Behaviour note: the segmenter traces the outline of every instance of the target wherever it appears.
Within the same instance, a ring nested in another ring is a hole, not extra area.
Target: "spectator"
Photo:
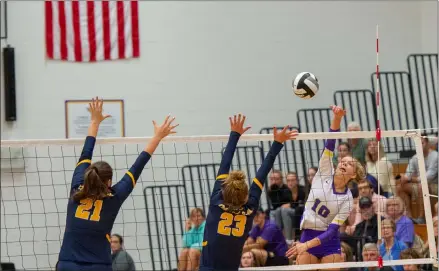
[[[438,137],[436,136],[431,136],[429,139],[429,146],[431,150],[438,151]]]
[[[291,172],[287,174],[287,186],[291,193],[292,199],[290,203],[283,204],[280,208],[281,217],[280,221],[276,221],[276,224],[284,230],[284,233],[288,243],[292,243],[292,240],[295,240],[296,231],[300,226],[300,220],[303,213],[305,198],[305,192],[304,187],[299,185],[298,177],[295,172]]]
[[[365,150],[367,145],[367,141],[366,139],[356,138],[350,138],[352,139],[348,139],[348,144],[350,145],[351,149],[352,156],[357,159],[360,163],[365,164]],[[347,131],[350,132],[361,131],[361,127],[358,123],[354,122],[352,122],[348,124],[348,126]],[[334,158],[337,159],[334,161],[338,161],[338,158]],[[336,155],[338,156],[338,152]]]
[[[374,212],[372,200],[368,197],[362,197],[359,201],[359,209],[361,216],[362,223],[361,221],[357,226],[356,224],[355,230],[351,236],[355,238],[343,238],[350,246],[356,250],[356,255],[360,255],[363,244],[368,243],[376,243],[378,239],[378,215]]]
[[[186,221],[185,228],[185,232],[183,235],[183,240],[182,245],[183,249],[179,255],[178,264],[178,270],[180,271],[198,270],[202,247],[205,225],[205,215],[202,209],[198,208],[193,208],[190,213],[190,218]]]
[[[240,267],[242,268],[251,267],[261,267],[261,265],[257,260],[259,259],[257,259],[252,251],[247,251],[249,252],[245,252],[242,254]]]
[[[434,234],[435,240],[435,244],[437,248],[438,244],[438,216],[436,216],[432,218],[433,222]],[[428,239],[427,239],[424,244],[423,247],[421,254],[422,257],[429,257],[429,244]]]
[[[335,168],[341,160],[343,158],[347,156],[352,156],[351,151],[351,147],[349,143],[345,142],[340,142],[337,149],[337,158],[335,155],[333,158],[333,162]]]
[[[316,167],[311,167],[308,169],[307,182],[310,184],[312,184],[312,181],[315,176],[316,172],[317,174],[318,168]]]
[[[378,206],[380,206],[381,215],[386,215],[386,198],[378,194],[374,193],[372,186],[366,178],[358,182],[359,197],[366,197],[371,200],[373,204],[372,209],[373,207],[373,213],[376,214],[378,213]],[[356,225],[363,221],[362,215],[360,211],[360,207],[358,203],[356,203],[348,219],[351,226],[346,227],[346,232],[351,235],[355,230]]]
[[[306,179],[307,180],[305,184],[305,189],[306,195],[305,199],[307,198],[310,192],[311,188],[312,181],[314,177],[318,170],[318,168],[316,167],[311,167],[308,169],[308,173]]]
[[[365,156],[367,173],[371,175],[376,179],[380,180],[381,187],[386,197],[393,195],[396,189],[395,180],[393,176],[393,166],[391,162],[387,158],[382,143],[378,143],[376,139],[372,139],[368,141],[366,151],[366,158]],[[377,150],[379,145],[379,151]],[[379,173],[380,176],[378,176],[378,171]]]
[[[386,209],[387,217],[393,221],[396,225],[396,238],[401,241],[406,243],[408,247],[412,246],[414,239],[414,225],[411,219],[404,215],[404,203],[401,198],[397,197],[392,197],[386,200]]]
[[[362,257],[364,262],[370,262],[368,261],[377,262],[379,255],[379,251],[377,245],[374,243],[367,243],[363,246],[362,251]],[[359,268],[356,270],[361,271],[379,271],[377,270],[384,271],[393,271],[392,267],[386,266],[385,266],[381,268],[375,267]]]
[[[401,260],[416,259],[420,259],[421,257],[415,250],[411,249],[406,249],[400,252],[400,258]],[[406,271],[419,271],[420,269],[418,265],[414,264],[406,264],[403,266],[403,270]]]
[[[271,203],[272,209],[270,213],[271,219],[276,221],[277,225],[282,228],[282,206],[289,206],[291,201],[292,201],[292,197],[291,192],[287,185],[283,184],[283,176],[281,171],[277,170],[272,170],[270,177],[270,185],[268,193]]]
[[[396,226],[393,220],[387,219],[382,220],[382,229],[381,227],[383,241],[379,248],[380,250],[380,254],[384,260],[399,260],[401,252],[402,251],[408,248],[406,244],[402,241],[395,237]],[[398,271],[403,271],[403,266],[392,266],[393,270]]]
[[[422,191],[419,176],[419,168],[417,155],[414,155],[410,160],[405,174],[401,176],[400,180],[397,183],[397,195],[402,198],[407,209],[407,215],[412,217],[411,202],[413,200],[418,202],[419,214],[421,215],[416,220],[420,223],[425,223],[424,215]],[[422,145],[425,164],[426,175],[429,187],[429,193],[433,195],[438,195],[438,152],[429,148],[429,141],[427,137],[422,137]]]
[[[112,267],[113,271],[135,271],[135,264],[131,256],[124,250],[123,245],[123,238],[121,235],[117,234],[112,234],[111,239],[112,261]]]
[[[353,253],[351,248],[347,243],[343,242],[341,242],[341,251],[342,261],[345,262],[352,262],[354,261],[353,257]]]
[[[438,207],[439,207],[438,204],[439,202],[435,202],[437,203],[434,205],[433,215],[436,216],[438,216],[438,210],[439,212]]]
[[[261,209],[259,209],[254,218],[253,227],[245,244],[244,245],[243,252],[252,251],[256,257],[258,262],[259,262],[264,266],[273,266],[288,265],[290,260],[285,255],[288,248],[286,241],[280,228],[274,223],[267,218],[265,212]]]

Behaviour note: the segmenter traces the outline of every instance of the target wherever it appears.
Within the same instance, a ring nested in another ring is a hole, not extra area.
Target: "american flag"
[[[140,57],[139,38],[138,0],[113,1],[87,0],[88,1],[70,0],[45,0],[46,27],[46,51],[48,59],[81,62],[91,62],[107,60],[124,59]]]

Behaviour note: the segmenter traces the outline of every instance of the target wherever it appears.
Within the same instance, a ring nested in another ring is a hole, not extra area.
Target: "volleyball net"
[[[186,231],[185,224],[193,208],[200,208],[208,215],[209,197],[229,135],[215,136],[171,137],[164,139],[145,168],[133,192],[123,204],[112,231],[124,237],[124,247],[133,259],[137,270],[176,270],[184,245],[182,240]],[[84,139],[65,139],[61,140],[1,140],[1,262],[13,262],[17,269],[34,270],[54,270],[64,233],[68,195],[73,172],[81,152]],[[406,173],[410,159],[416,154],[420,189],[411,194],[410,206],[405,206],[404,213],[421,220],[412,220],[414,232],[413,248],[425,252],[418,259],[404,260],[384,260],[383,266],[393,266],[406,264],[431,264],[437,261],[437,250],[431,205],[437,197],[431,197],[423,153],[421,130],[401,131],[382,131],[383,154],[380,158],[385,166],[367,167],[368,173],[376,180],[381,192],[386,192],[385,198],[397,193],[395,183]],[[323,149],[325,139],[339,139],[336,148],[341,148],[341,142],[359,142],[364,153],[368,152],[369,145],[368,141],[375,138],[375,132],[347,132],[329,133],[303,133],[294,141],[286,142],[272,169],[280,170],[284,185],[288,185],[288,173],[292,174],[307,194],[311,179],[309,169],[317,166]],[[104,160],[114,168],[113,185],[119,181],[143,149],[149,138],[110,138],[97,140],[92,161]],[[231,168],[245,171],[249,185],[272,142],[272,134],[254,134],[241,137]],[[346,235],[346,240],[359,240],[350,245],[352,252],[350,262],[317,265],[295,265],[293,260],[289,266],[251,267],[252,270],[305,270],[358,267],[369,267],[381,265],[379,261],[364,261],[361,250],[364,243],[377,242],[378,234],[353,236],[352,232]],[[271,192],[272,181],[268,177],[260,203],[264,209],[274,211],[274,206],[285,202],[274,202]],[[358,190],[358,184],[354,183],[350,186],[355,197],[360,200],[363,192]],[[294,224],[294,239],[298,239],[301,233]],[[349,146],[349,150],[355,157],[359,147]],[[387,207],[385,203],[379,215],[387,217]]]

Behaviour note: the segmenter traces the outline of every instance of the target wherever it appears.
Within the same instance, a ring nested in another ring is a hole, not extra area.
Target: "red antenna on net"
[[[380,79],[379,70],[380,72],[379,65],[379,25],[376,25],[376,110],[377,114],[376,125],[376,139],[379,146],[381,143],[381,137],[380,116]],[[378,240],[381,240],[381,219],[377,219],[378,233]],[[380,177],[379,168],[377,168],[377,176],[378,194],[380,194]],[[381,254],[378,258],[378,267],[381,268],[383,267],[383,260]],[[378,208],[377,216],[381,218],[381,208]],[[378,157],[380,156],[379,152],[380,148],[378,147]],[[382,204],[378,204],[379,207]]]

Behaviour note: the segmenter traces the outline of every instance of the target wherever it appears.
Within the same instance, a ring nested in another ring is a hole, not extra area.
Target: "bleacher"
[[[154,270],[167,270],[166,266],[176,267],[174,263],[178,257],[180,240],[182,235],[183,227],[182,221],[187,217],[191,208],[200,207],[206,212],[210,195],[201,192],[211,190],[219,164],[192,164],[182,168],[182,179],[180,185],[158,186],[150,186],[145,188],[144,193],[147,216],[149,244],[160,244],[156,246],[150,246],[150,253]],[[438,62],[438,54],[412,54],[407,57],[407,71],[396,71],[380,72],[379,77],[381,96],[381,107],[380,117],[382,130],[425,129],[427,133],[431,132],[429,128],[435,127],[439,121],[437,111],[438,105],[437,84]],[[346,129],[348,122],[355,121],[360,124],[363,130],[374,131],[376,127],[376,73],[371,73],[371,89],[335,90],[333,96],[333,103],[341,106],[347,109],[348,113],[341,128]],[[311,140],[307,141],[293,141],[287,144],[278,158],[274,167],[285,172],[294,170],[302,179],[306,174],[307,168],[318,164],[319,157],[324,145],[323,140]],[[311,108],[297,111],[295,129],[302,133],[329,131],[331,112],[329,108]],[[268,149],[270,143],[264,142],[259,145],[239,147],[233,162],[234,167],[245,171],[250,182],[261,160]],[[384,140],[385,152],[403,158],[410,158],[414,152],[414,146],[408,139],[398,139],[388,138]],[[178,206],[165,206],[163,199],[172,194],[181,196],[172,202],[178,202]],[[425,240],[426,236],[425,225],[418,225],[416,229],[417,234]],[[394,169],[398,172],[403,173],[407,163],[394,163]],[[268,195],[266,190],[262,200],[263,207],[269,207]],[[161,200],[164,207],[160,212],[154,207],[157,200]],[[271,128],[261,128],[260,133],[265,134],[273,132]],[[195,198],[195,194],[202,194],[201,202]],[[180,216],[178,220],[172,219],[176,216]],[[164,208],[171,211],[165,213]],[[162,229],[159,233],[158,227]],[[165,236],[160,235],[161,231]]]

